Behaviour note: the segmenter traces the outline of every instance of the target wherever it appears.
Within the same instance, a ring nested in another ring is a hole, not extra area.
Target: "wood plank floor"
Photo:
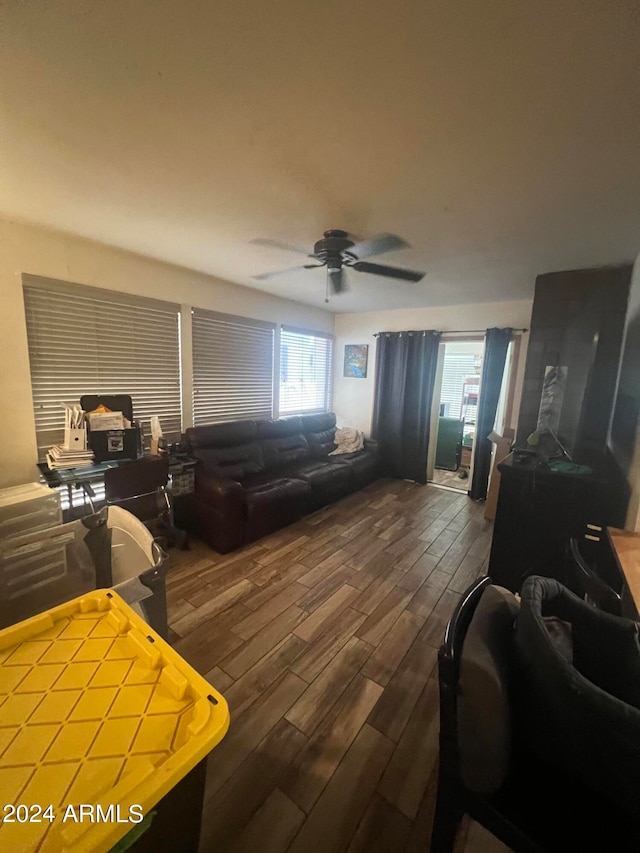
[[[228,735],[210,756],[203,819],[201,850],[240,853],[351,853],[428,851],[435,798],[438,745],[437,651],[448,618],[465,587],[486,567],[492,529],[483,517],[484,505],[449,491],[385,479],[260,541],[228,555],[220,555],[194,540],[189,551],[172,550],[167,585],[171,638],[176,650],[227,697],[232,721]],[[481,827],[464,820],[457,841],[457,853],[504,853],[507,849]]]
[[[457,490],[466,493],[470,487],[470,481],[468,477],[461,479],[458,475],[458,471],[452,471],[441,469],[434,469],[432,483],[438,485],[443,485]]]

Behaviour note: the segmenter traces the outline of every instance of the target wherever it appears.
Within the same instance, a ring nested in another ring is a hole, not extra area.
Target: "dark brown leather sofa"
[[[310,512],[364,486],[379,476],[379,460],[375,442],[367,441],[361,452],[328,456],[335,447],[336,418],[332,412],[326,414],[284,418],[273,421],[241,421],[189,428],[185,435],[192,454],[197,460],[194,500],[201,536],[218,552],[225,553],[293,522]]]

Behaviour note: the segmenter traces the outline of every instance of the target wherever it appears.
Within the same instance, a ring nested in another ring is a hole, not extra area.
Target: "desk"
[[[117,466],[119,462],[111,461],[79,468],[61,469],[49,469],[46,463],[38,463],[38,467],[42,481],[52,489],[57,489],[66,485],[69,508],[68,513],[73,517],[74,511],[74,489],[80,489],[83,493],[83,507],[87,497],[91,506],[95,495],[92,484],[104,483],[104,473],[110,468]]]
[[[623,578],[628,596],[634,604],[635,614],[633,618],[637,619],[640,612],[640,534],[612,527],[607,527],[607,535],[619,570]],[[623,610],[629,611],[625,606],[625,596],[623,590]]]
[[[488,573],[496,583],[518,593],[525,578],[534,574],[554,578],[567,585],[566,547],[570,538],[581,539],[589,523],[603,530],[609,526],[620,526],[626,510],[626,499],[617,482],[607,470],[599,470],[592,473],[568,473],[549,470],[542,462],[534,460],[528,464],[518,464],[512,453],[497,465],[501,478]]]
[[[114,460],[79,468],[63,469],[49,469],[46,463],[37,463],[41,478],[50,488],[56,489],[66,485],[69,505],[69,512],[72,516],[74,512],[73,494],[75,489],[81,489],[83,496],[83,507],[85,503],[84,496],[88,497],[90,504],[96,496],[92,486],[104,483],[104,475],[107,470],[122,464],[127,464],[128,460],[120,462]],[[192,459],[169,457],[169,474],[171,480],[186,471],[195,467],[197,461]],[[175,495],[185,495],[193,491],[193,480],[191,480],[191,488],[185,488],[181,482],[181,488],[175,490]]]

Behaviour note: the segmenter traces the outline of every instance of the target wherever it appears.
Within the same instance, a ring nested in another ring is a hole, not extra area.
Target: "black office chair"
[[[448,625],[439,654],[440,712],[440,750],[438,794],[430,847],[431,853],[452,853],[459,823],[465,812],[517,853],[565,853],[569,850],[598,853],[639,850],[640,828],[634,810],[626,810],[589,783],[561,759],[551,761],[536,748],[545,737],[554,744],[564,739],[562,709],[555,715],[553,704],[561,694],[568,705],[575,698],[566,722],[574,727],[573,743],[580,743],[579,709],[588,718],[584,746],[585,759],[596,777],[600,772],[630,781],[626,805],[640,794],[640,710],[625,704],[626,721],[624,735],[636,732],[625,755],[618,737],[617,712],[623,705],[577,674],[578,692],[568,675],[574,668],[564,659],[563,640],[550,642],[547,632],[560,627],[561,622],[542,620],[539,629],[548,659],[536,662],[526,674],[529,686],[535,682],[541,700],[550,685],[561,688],[549,692],[551,705],[519,692],[520,661],[516,653],[520,616],[516,597],[484,577],[466,590]],[[529,578],[523,587],[523,598],[532,590],[558,583],[549,579]],[[572,597],[597,620],[613,618]],[[598,743],[594,743],[593,730],[602,730]],[[617,730],[608,737],[607,725]],[[596,765],[599,747],[601,767]],[[529,610],[525,622],[530,626]]]
[[[567,549],[567,556],[569,563],[569,586],[582,598],[597,607],[611,614],[618,616],[622,615],[622,609],[621,594],[598,573],[598,561],[591,566],[583,553],[585,549],[585,540],[570,538]],[[591,550],[595,550],[592,545]]]
[[[174,524],[172,502],[168,489],[169,467],[168,459],[151,457],[122,463],[105,471],[105,497],[108,504],[115,504],[129,511],[143,522],[155,536],[162,539],[168,545],[174,544],[182,548],[187,547],[186,532],[176,528]]]

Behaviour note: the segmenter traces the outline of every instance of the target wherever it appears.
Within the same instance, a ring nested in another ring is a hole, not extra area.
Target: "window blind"
[[[274,324],[194,308],[192,315],[193,389],[194,426],[239,419],[271,418],[273,410],[273,370]]]
[[[444,360],[442,379],[441,403],[445,404],[445,416],[455,418],[461,418],[463,399],[463,388],[466,377],[475,376],[475,360],[473,354],[463,353],[454,353],[446,352]]]
[[[24,275],[23,284],[35,420],[39,458],[43,459],[48,448],[63,441],[63,410],[60,402],[78,402],[83,394],[129,394],[132,398],[134,419],[141,422],[145,435],[150,433],[149,418],[158,415],[164,434],[170,442],[179,440],[181,429],[180,349],[179,342],[179,305],[84,286]]]
[[[331,379],[333,340],[331,336],[315,332],[307,332],[287,327],[282,327],[280,343],[280,372],[279,411],[280,415],[329,411],[331,403]]]

